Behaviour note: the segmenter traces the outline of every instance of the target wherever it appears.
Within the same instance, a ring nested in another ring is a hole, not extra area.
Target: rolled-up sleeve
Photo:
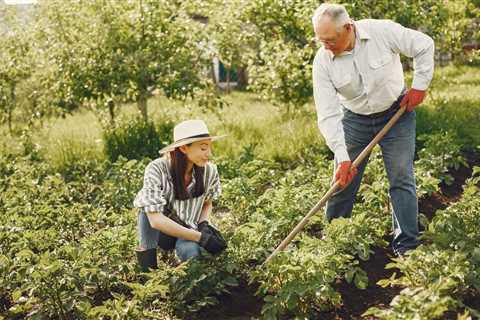
[[[221,185],[219,176],[218,171],[216,165],[211,164],[211,168],[212,172],[209,178],[206,195],[206,200],[211,200],[215,201],[218,200],[221,194]]]
[[[404,27],[399,24],[389,20],[384,20],[384,28],[382,28],[385,41],[394,52],[403,54],[409,57],[413,58],[414,73],[412,87],[418,90],[426,90],[430,84],[433,76],[434,68],[434,50],[435,48],[433,39],[427,35],[419,31]]]
[[[149,164],[145,170],[144,180],[143,187],[137,195],[134,201],[134,207],[139,208],[143,208],[146,213],[155,212],[163,212],[165,204],[167,203],[165,199],[164,192],[165,177],[163,173],[157,168],[153,164]]]
[[[318,126],[320,131],[324,138],[326,143],[335,156],[338,162],[350,160],[346,147],[342,122],[343,113],[334,87],[325,69],[322,65],[318,54],[313,61],[313,84],[314,98],[318,121]]]

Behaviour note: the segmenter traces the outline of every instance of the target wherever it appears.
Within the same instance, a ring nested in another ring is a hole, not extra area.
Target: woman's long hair
[[[182,200],[201,196],[205,192],[204,179],[204,168],[193,164],[193,168],[195,177],[195,184],[192,196],[190,196],[187,191],[187,186],[185,185],[185,181],[184,177],[186,172],[188,160],[186,156],[179,148],[175,148],[175,150],[170,152],[171,168],[171,174],[173,179],[174,191],[175,199]]]

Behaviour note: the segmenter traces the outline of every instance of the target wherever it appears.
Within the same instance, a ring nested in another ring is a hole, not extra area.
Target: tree
[[[254,42],[255,38],[253,34],[254,29],[251,24],[244,23],[242,16],[248,1],[242,0],[214,0],[208,1],[194,0],[189,2],[188,11],[191,16],[200,16],[206,18],[205,31],[208,36],[208,46],[210,47],[212,58],[217,57],[225,67],[227,79],[227,92],[230,91],[230,82],[231,70],[235,69],[240,70],[244,70],[247,66],[249,57],[256,46]]]
[[[240,0],[227,2],[232,8],[222,7],[222,13],[233,10],[239,18],[230,25],[227,23],[223,31],[225,39],[234,34],[241,33],[233,39],[241,39],[245,35],[250,38],[249,44],[251,48],[246,52],[252,52],[248,60],[248,66],[250,81],[250,88],[280,106],[286,106],[286,113],[311,101],[312,92],[311,69],[312,62],[319,45],[315,42],[311,18],[313,12],[322,1],[312,0]],[[454,56],[460,56],[463,41],[469,36],[468,30],[478,16],[478,6],[476,7],[473,0],[446,0],[441,2],[433,0],[405,0],[394,2],[386,0],[356,1],[355,0],[341,1],[355,20],[367,18],[391,19],[407,27],[420,30],[430,35],[435,40],[437,52],[449,52]],[[237,21],[241,21],[239,28]]]
[[[181,4],[170,1],[144,0],[133,0],[119,1],[109,0],[79,1],[66,3],[58,0],[50,0],[41,3],[38,17],[39,31],[37,36],[43,44],[48,59],[55,68],[47,79],[58,93],[54,102],[65,110],[70,111],[84,105],[89,105],[95,108],[107,108],[113,123],[117,102],[135,101],[145,121],[148,119],[147,100],[157,89],[169,98],[182,99],[193,95],[200,89],[204,89],[209,86],[202,75],[208,64],[207,54],[201,44],[204,34],[198,30],[200,26],[187,15]]]
[[[31,73],[33,66],[31,61],[29,36],[19,28],[17,17],[14,10],[10,11],[4,10],[3,14],[6,19],[6,27],[0,35],[0,61],[3,61],[0,65],[0,111],[2,115],[1,119],[8,124],[9,132],[12,133],[13,129],[12,123],[13,121],[13,113],[17,105],[17,88],[24,79],[28,78]]]
[[[311,66],[316,49],[310,16],[317,5],[317,1],[307,0],[280,1],[276,0],[263,0],[261,1],[251,1],[246,5],[243,15],[243,22],[253,24],[257,45],[256,52],[249,60],[249,72],[251,83],[250,88],[268,98],[275,103],[286,107],[287,114],[311,100],[312,93],[311,74]]]

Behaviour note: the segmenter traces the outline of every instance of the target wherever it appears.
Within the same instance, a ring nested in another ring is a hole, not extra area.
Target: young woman
[[[138,223],[139,247],[136,252],[139,264],[143,271],[157,267],[157,261],[156,250],[158,246],[166,250],[174,249],[181,262],[201,255],[200,245],[214,255],[224,250],[227,245],[217,230],[207,223],[212,207],[212,200],[217,199],[221,191],[219,177],[216,166],[209,162],[212,142],[225,136],[210,136],[207,126],[202,120],[187,120],[176,125],[174,129],[174,142],[160,151],[164,156],[153,161],[146,167],[143,187],[137,195],[134,201],[134,206],[139,208]]]

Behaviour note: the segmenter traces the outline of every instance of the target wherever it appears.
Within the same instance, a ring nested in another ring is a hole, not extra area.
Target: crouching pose
[[[138,217],[138,225],[139,247],[137,251],[138,262],[143,271],[157,267],[157,247],[167,250],[175,249],[177,257],[182,261],[201,256],[200,246],[212,254],[218,254],[226,248],[226,242],[218,231],[207,222],[212,208],[212,201],[219,197],[221,190],[219,177],[216,166],[208,161],[211,155],[211,142],[224,136],[211,136],[205,123],[200,120],[187,120],[176,125],[174,129],[174,142],[160,151],[163,156],[154,160],[146,167],[143,187],[137,195],[134,201],[134,207],[139,208]]]

